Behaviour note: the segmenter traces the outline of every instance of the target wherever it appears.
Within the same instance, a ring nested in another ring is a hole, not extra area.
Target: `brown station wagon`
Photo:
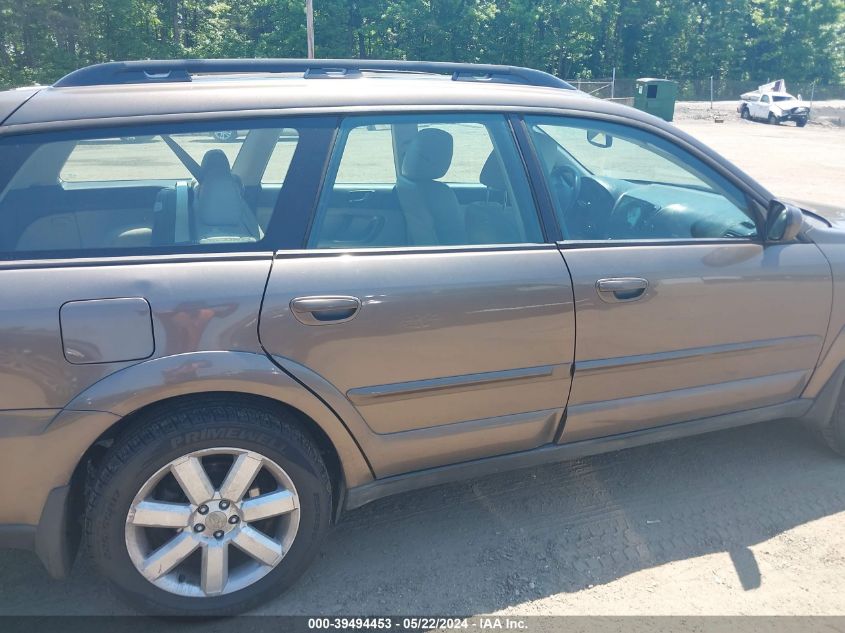
[[[34,550],[55,578],[67,574],[82,538],[101,573],[136,606],[157,613],[220,614],[249,609],[290,586],[311,561],[329,527],[343,511],[410,489],[741,425],[785,418],[801,419],[842,452],[845,434],[840,395],[845,369],[845,234],[818,215],[783,202],[701,143],[650,115],[587,96],[555,77],[525,68],[437,63],[346,60],[192,60],[109,63],[78,70],[53,85],[0,92],[0,545]]]

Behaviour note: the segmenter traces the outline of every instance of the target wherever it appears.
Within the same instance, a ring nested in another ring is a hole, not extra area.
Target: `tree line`
[[[680,78],[706,78],[760,82],[784,76],[789,81],[836,83],[845,82],[845,0],[314,0],[316,57],[396,58],[513,64],[539,68],[566,78],[608,77],[613,67],[623,78],[647,75]],[[0,0],[0,87],[52,82],[75,68],[101,61],[177,57],[305,57],[306,51],[304,0]]]

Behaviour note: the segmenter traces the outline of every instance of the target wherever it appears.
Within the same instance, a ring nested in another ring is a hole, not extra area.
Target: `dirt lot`
[[[348,514],[330,538],[321,557],[292,591],[264,608],[262,614],[475,614],[497,612],[516,614],[681,614],[845,614],[845,459],[836,458],[796,425],[785,422],[739,429],[421,491],[381,501]],[[845,207],[845,129],[810,126],[802,130],[789,126],[774,127],[731,119],[722,124],[682,115],[677,124],[716,148],[781,195]],[[0,550],[0,614],[109,614],[125,612],[82,558],[68,581],[50,581],[30,553]]]
[[[845,565],[845,461],[820,448],[804,430],[788,422],[729,431],[421,491],[381,501],[349,514],[330,538],[323,554],[294,589],[262,610],[262,614],[474,614],[496,612],[519,614],[845,614],[842,572]],[[49,581],[28,552],[0,552],[0,613],[69,614],[122,613],[122,608],[82,560],[69,581]]]
[[[736,102],[716,102],[714,111],[709,111],[709,103],[696,102],[678,104],[675,124],[730,159],[776,194],[783,197],[814,204],[824,213],[835,213],[837,209],[845,210],[845,128],[827,124],[813,124],[801,129],[790,123],[776,126],[742,120],[736,112]],[[724,123],[713,123],[713,113],[723,117]],[[841,102],[842,114],[845,118],[845,102]],[[832,112],[834,106],[826,106]]]

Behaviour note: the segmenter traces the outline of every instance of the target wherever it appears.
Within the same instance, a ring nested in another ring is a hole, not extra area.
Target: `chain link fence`
[[[634,96],[636,88],[636,78],[614,78],[584,80],[576,79],[568,79],[567,81],[581,90],[600,98],[630,103]],[[787,90],[796,96],[800,94],[804,100],[845,100],[845,84],[813,84],[813,82],[787,82]],[[759,81],[726,80],[713,78],[712,83],[712,97],[713,101],[739,100],[741,94],[755,90],[762,84],[773,80]],[[678,101],[711,101],[711,78],[703,79],[675,79],[678,83]]]

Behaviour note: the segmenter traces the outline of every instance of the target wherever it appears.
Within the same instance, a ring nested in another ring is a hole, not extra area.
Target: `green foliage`
[[[568,77],[607,77],[615,66],[618,76],[660,76],[760,82],[784,76],[789,81],[836,83],[845,79],[845,0],[315,0],[316,56],[447,60],[515,64],[535,67]],[[78,67],[106,60],[185,57],[301,57],[305,55],[305,20],[303,0],[0,0],[0,87],[50,82]]]

